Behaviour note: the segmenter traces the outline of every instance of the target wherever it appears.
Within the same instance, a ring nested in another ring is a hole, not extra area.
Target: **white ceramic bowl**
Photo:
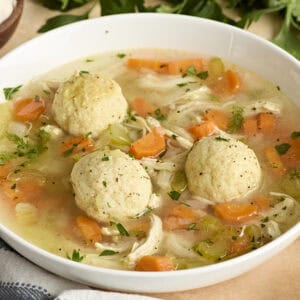
[[[270,43],[254,35],[227,25],[203,19],[184,16],[157,14],[131,14],[106,17],[85,21],[58,29],[30,41],[16,49],[1,59],[0,64],[0,88],[22,84],[34,76],[44,73],[57,66],[81,57],[112,50],[134,48],[172,48],[218,56],[251,70],[272,81],[276,84],[291,98],[300,104],[300,63],[284,51]],[[300,234],[300,222],[288,231],[272,242],[256,250],[236,258],[216,264],[199,268],[170,272],[137,272],[113,270],[89,266],[71,261],[44,251],[22,239],[4,226],[0,224],[0,234],[2,238],[20,253],[35,263],[52,272],[73,280],[97,287],[116,290],[140,292],[163,292],[178,291],[211,285],[237,276],[251,269],[277,253],[294,241]]]

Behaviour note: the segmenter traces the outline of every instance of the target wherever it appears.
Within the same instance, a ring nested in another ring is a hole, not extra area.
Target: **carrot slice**
[[[13,106],[14,113],[14,117],[16,120],[24,122],[29,121],[34,121],[38,119],[41,114],[45,111],[45,104],[43,100],[38,100],[29,98],[27,99],[20,100],[14,103],[14,108]]]
[[[180,229],[187,229],[190,224],[195,222],[194,221],[194,220],[189,218],[185,218],[173,216],[168,216],[163,219],[163,226],[164,230],[169,231]]]
[[[76,219],[76,223],[79,228],[81,233],[85,240],[87,244],[93,244],[100,241],[102,236],[100,227],[97,222],[89,218],[82,216],[78,216]]]
[[[145,59],[133,58],[129,58],[127,61],[127,66],[132,69],[140,70],[144,68],[147,69],[153,70],[154,72],[161,73],[167,73],[168,71],[168,62],[159,61],[155,60]]]
[[[25,180],[26,181],[20,181],[16,183],[15,183],[8,181],[4,182],[2,185],[4,193],[13,203],[26,202],[31,203],[36,205],[39,200],[41,197],[43,192],[43,188],[39,183]]]
[[[270,134],[274,132],[276,123],[274,114],[270,113],[260,113],[258,116],[258,128],[262,133],[266,134]]]
[[[209,120],[207,120],[200,124],[192,126],[188,130],[193,136],[196,139],[200,139],[203,137],[209,136],[213,134],[215,131],[215,125],[213,121]]]
[[[227,88],[229,93],[233,94],[237,93],[240,89],[241,83],[239,76],[234,72],[231,70],[229,70],[225,72],[225,76],[227,83]]]
[[[234,223],[242,223],[251,219],[256,216],[257,212],[258,212],[258,208],[256,205],[244,203],[230,202],[226,202],[228,203],[221,203],[214,206],[214,210],[215,214],[225,221],[231,222]]]
[[[291,140],[287,140],[287,143],[291,145],[290,149],[287,152],[287,153],[281,156],[281,160],[285,167],[289,168],[293,168],[298,167],[296,166],[300,164],[300,139],[294,139],[296,140],[289,139]]]
[[[229,119],[228,115],[223,112],[219,110],[211,109],[206,112],[204,116],[205,119],[211,121],[218,127],[222,130],[227,130],[228,128]]]
[[[250,250],[251,244],[249,240],[246,236],[241,236],[243,237],[238,237],[236,240],[232,241],[229,249],[229,253],[232,254],[238,254],[243,253],[249,250]]]
[[[136,272],[137,271],[171,271],[175,269],[171,259],[169,257],[163,256],[156,256],[152,255],[154,256],[145,256],[140,259],[137,263],[135,267]]]
[[[283,164],[279,155],[274,147],[268,147],[264,149],[264,151],[265,155],[271,167],[274,174],[279,175],[284,175],[286,171],[286,170]]]
[[[9,172],[9,171],[6,165],[0,165],[0,180],[3,179],[4,179],[8,176]]]
[[[173,61],[168,63],[168,74],[173,75],[183,74],[187,72],[187,71],[190,67],[194,67],[197,73],[201,72],[203,70],[204,64],[202,59],[182,59],[184,60]]]
[[[134,155],[135,158],[140,159],[143,157],[155,156],[165,150],[166,146],[164,135],[160,132],[158,128],[154,128],[153,130],[146,135],[140,139],[131,144],[130,151],[130,153]]]
[[[143,98],[137,97],[132,101],[130,105],[132,110],[136,112],[139,116],[146,117],[150,114],[152,114],[156,109],[156,107],[152,104]]]
[[[214,93],[220,96],[225,96],[235,94],[239,91],[241,86],[241,82],[240,78],[237,73],[231,70],[227,70],[222,77],[218,80],[213,82],[211,87]]]
[[[259,208],[259,209],[265,211],[263,210],[267,210],[270,206],[270,199],[265,197],[260,196],[256,196],[254,200],[256,204]]]
[[[82,137],[74,137],[76,138],[71,138],[64,141],[61,145],[60,149],[61,153],[65,156],[67,156],[81,152],[90,152],[94,150],[94,143],[91,139]]]
[[[244,120],[243,127],[244,133],[247,135],[253,135],[257,134],[258,130],[258,128],[257,119],[253,118],[247,118]]]
[[[181,204],[173,207],[169,215],[171,216],[180,217],[178,218],[193,219],[191,220],[197,219],[197,215],[194,210],[184,205],[182,205]]]

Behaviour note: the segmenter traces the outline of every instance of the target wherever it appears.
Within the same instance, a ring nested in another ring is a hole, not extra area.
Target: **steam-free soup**
[[[144,49],[113,52],[84,58],[60,67],[21,86],[4,89],[6,101],[0,107],[1,120],[0,133],[0,214],[1,222],[27,240],[48,251],[74,261],[107,268],[143,271],[166,271],[198,267],[233,258],[260,247],[273,240],[299,221],[300,177],[300,132],[299,121],[300,109],[281,92],[279,87],[246,70],[216,57],[207,57],[171,50]]]

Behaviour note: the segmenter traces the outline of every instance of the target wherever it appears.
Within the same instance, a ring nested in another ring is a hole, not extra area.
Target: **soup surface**
[[[108,268],[144,271],[167,271],[203,266],[232,258],[260,247],[274,239],[300,220],[300,130],[299,121],[300,109],[281,92],[279,87],[240,67],[216,57],[207,57],[171,50],[143,49],[109,53],[83,58],[58,68],[19,87],[5,89],[6,101],[0,106],[0,214],[1,222],[32,243],[46,250],[77,262]]]

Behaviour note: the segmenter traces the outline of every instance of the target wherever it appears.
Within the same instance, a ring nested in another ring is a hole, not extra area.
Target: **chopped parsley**
[[[121,223],[110,222],[111,227],[112,226],[115,225],[119,232],[121,236],[130,236],[129,233]]]
[[[182,194],[177,191],[173,190],[174,191],[170,191],[168,194],[171,199],[176,201],[179,200],[179,199],[181,195]]]
[[[85,70],[81,70],[79,73],[79,75],[85,74],[89,74],[89,72]]]
[[[7,161],[11,159],[19,157],[23,157],[29,160],[30,161],[34,160],[41,154],[48,149],[47,144],[50,139],[50,134],[43,130],[40,130],[36,137],[36,142],[34,143],[27,141],[24,139],[14,134],[9,134],[8,133],[7,138],[16,145],[16,151],[12,153],[1,153],[0,158]]]
[[[229,123],[228,128],[230,133],[234,133],[238,131],[242,127],[244,120],[243,113],[244,111],[242,107],[238,106],[233,106],[232,111],[232,115],[229,121]]]
[[[215,140],[219,141],[223,141],[228,142],[229,140],[230,139],[226,139],[219,136],[220,137],[216,137]]]
[[[127,54],[122,53],[118,53],[117,56],[118,58],[122,59],[127,56],[125,55]]]
[[[127,114],[130,120],[135,121],[137,120],[134,114],[133,114],[131,109],[130,108],[127,110]]]
[[[73,152],[77,146],[77,144],[73,144],[72,147],[71,147],[65,151],[63,152],[63,156],[66,157],[70,156]]]
[[[199,72],[197,75],[197,77],[203,80],[207,79],[209,75],[208,71],[202,71],[204,72]]]
[[[181,87],[183,87],[187,85],[189,83],[185,82],[187,83],[180,83],[176,84],[176,86]]]
[[[183,87],[189,84],[194,84],[198,82],[192,81],[189,82],[185,82],[176,84],[176,86],[181,87]]]
[[[14,87],[3,88],[4,95],[6,100],[11,100],[13,95],[14,94],[19,91],[19,89],[23,86],[21,85]]]
[[[16,183],[14,183],[11,187],[12,190],[16,189]]]
[[[195,67],[194,66],[190,66],[183,75],[182,77],[185,78],[183,77],[192,76],[197,76],[197,71]]]
[[[99,255],[100,256],[110,256],[118,253],[120,253],[112,250],[107,249],[105,249],[107,250],[103,250]]]
[[[149,206],[148,206],[140,213],[136,214],[135,218],[139,218],[143,216],[147,215],[153,211],[155,209]]]
[[[286,154],[289,149],[290,149],[291,145],[287,143],[282,143],[284,144],[276,145],[275,148],[279,155],[283,155]]]
[[[189,230],[190,231],[195,229],[197,224],[195,223],[191,223],[190,225],[189,223],[187,230]]]
[[[183,78],[188,76],[192,76],[197,77],[200,79],[204,80],[208,78],[209,74],[208,71],[204,71],[197,73],[197,71],[195,67],[195,66],[191,65],[193,66],[190,66],[187,70],[182,76]]]
[[[76,262],[80,262],[84,259],[85,255],[81,256],[80,253],[79,249],[78,251],[74,249],[71,258],[67,253],[67,258],[71,260]]]
[[[95,59],[88,58],[84,61],[88,63],[95,61],[93,60]]]
[[[101,160],[104,161],[109,161],[109,158],[105,153]]]
[[[106,181],[102,181],[103,186],[106,187],[107,187],[107,182]]]
[[[171,135],[172,139],[176,140],[177,139],[177,135],[173,134],[172,133],[172,137]]]
[[[300,132],[298,131],[293,132],[291,134],[291,138],[294,139],[300,138]]]
[[[162,114],[160,109],[159,108],[154,111],[155,117],[157,120],[162,121],[166,120],[166,116]]]

